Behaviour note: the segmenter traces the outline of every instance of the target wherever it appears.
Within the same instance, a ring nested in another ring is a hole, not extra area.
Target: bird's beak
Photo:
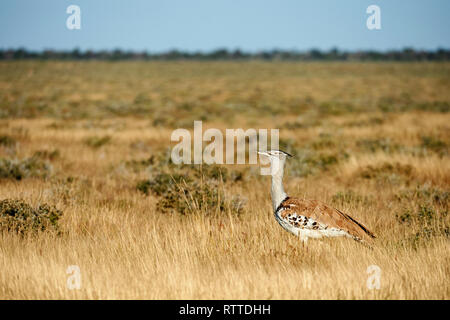
[[[268,156],[270,155],[266,152],[258,151],[257,153],[261,155]]]

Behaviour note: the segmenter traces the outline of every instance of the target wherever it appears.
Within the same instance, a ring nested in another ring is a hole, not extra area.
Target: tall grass
[[[33,174],[26,165],[20,180],[5,173],[0,180],[0,199],[20,199],[33,208],[47,204],[63,212],[58,222],[58,232],[17,233],[10,230],[0,230],[0,298],[7,299],[284,299],[450,299],[449,193],[450,189],[449,134],[449,64],[273,63],[143,63],[1,62],[0,69],[1,116],[0,137],[6,137],[0,147],[1,164],[33,159],[52,168],[43,175]],[[173,127],[193,128],[192,121],[203,119],[205,127],[230,128],[280,128],[281,148],[296,155],[288,164],[285,181],[288,194],[324,201],[350,214],[371,229],[379,237],[372,251],[350,239],[311,240],[305,245],[279,227],[271,212],[270,177],[260,175],[257,166],[179,167],[170,163],[167,152]],[[370,264],[381,267],[381,289],[369,290],[366,284]],[[68,265],[79,265],[81,272],[81,289],[67,289]],[[166,199],[178,200],[176,208],[163,208]],[[137,187],[147,180],[147,193]],[[190,179],[176,180],[176,173]],[[167,181],[175,181],[168,189]]]

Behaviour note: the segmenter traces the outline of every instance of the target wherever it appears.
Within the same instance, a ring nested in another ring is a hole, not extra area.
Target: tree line
[[[0,60],[20,60],[29,59],[52,60],[108,60],[112,61],[123,60],[197,60],[201,61],[220,60],[256,60],[279,61],[446,61],[450,60],[450,49],[422,50],[418,50],[411,48],[407,48],[400,50],[392,50],[383,52],[372,50],[350,51],[342,51],[335,48],[327,51],[323,51],[316,49],[306,51],[286,50],[273,50],[254,52],[247,52],[239,50],[218,49],[210,52],[191,52],[175,50],[159,53],[128,51],[118,49],[109,51],[105,50],[94,51],[90,50],[83,51],[78,49],[70,50],[54,50],[32,51],[22,48],[16,49],[0,49]]]

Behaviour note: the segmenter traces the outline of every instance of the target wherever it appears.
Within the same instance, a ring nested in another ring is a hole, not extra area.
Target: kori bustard
[[[306,200],[288,196],[285,192],[283,186],[283,181],[284,168],[287,157],[293,157],[284,151],[274,150],[263,152],[257,152],[261,155],[267,157],[270,161],[270,170],[272,181],[271,189],[272,203],[275,217],[277,221],[283,228],[297,236],[305,242],[310,238],[335,237],[346,236],[362,242],[371,243],[372,238],[376,237],[363,225],[348,215],[319,201],[313,200]]]

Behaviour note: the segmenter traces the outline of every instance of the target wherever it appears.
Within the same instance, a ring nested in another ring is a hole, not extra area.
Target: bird
[[[279,150],[272,150],[268,151],[257,151],[260,156],[266,157],[270,160],[271,192],[272,204],[276,220],[284,229],[300,238],[305,243],[311,238],[319,239],[325,237],[348,237],[371,246],[373,239],[377,237],[361,223],[357,221],[349,215],[338,210],[320,201],[303,199],[289,196],[285,192],[283,186],[283,178],[286,159],[293,156],[286,152]]]

